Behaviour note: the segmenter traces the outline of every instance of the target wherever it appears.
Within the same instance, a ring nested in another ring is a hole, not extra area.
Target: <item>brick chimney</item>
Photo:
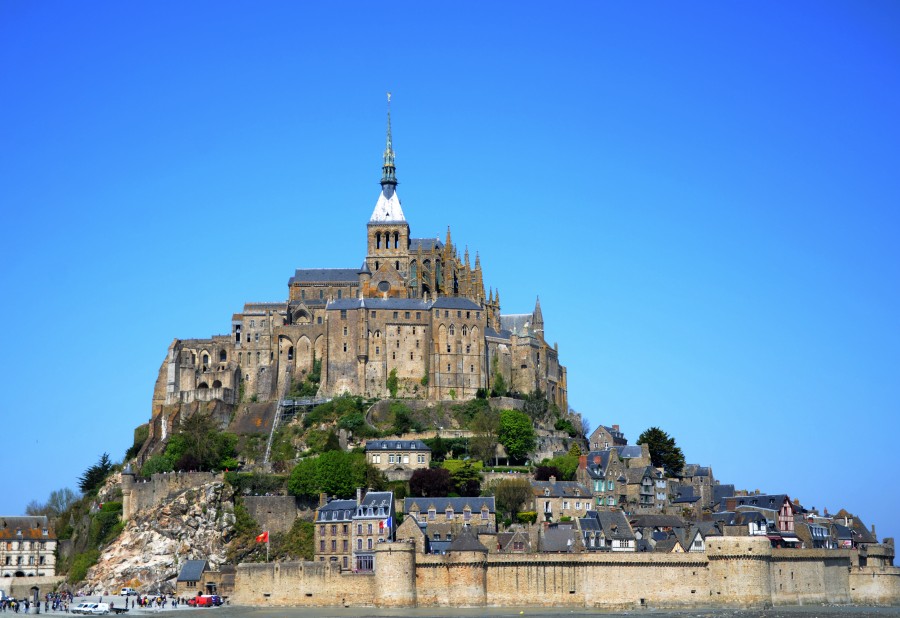
[[[735,512],[737,503],[735,497],[726,497],[725,502],[726,502],[726,506],[725,510],[729,512]]]
[[[361,504],[363,496],[362,488],[358,486],[356,493],[356,501],[358,507]]]
[[[552,474],[549,478],[549,482],[553,485],[555,485],[556,481],[556,477],[553,475]]]
[[[616,432],[620,432],[620,427],[618,424],[614,424],[613,426],[612,424],[612,429]]]
[[[587,465],[587,455],[580,455],[579,458],[579,463],[578,467],[583,470],[586,469]]]

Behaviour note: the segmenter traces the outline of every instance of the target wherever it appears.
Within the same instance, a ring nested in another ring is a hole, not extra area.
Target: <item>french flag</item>
[[[392,527],[392,518],[390,515],[387,519],[379,521],[379,529],[383,531],[384,530],[390,530]]]

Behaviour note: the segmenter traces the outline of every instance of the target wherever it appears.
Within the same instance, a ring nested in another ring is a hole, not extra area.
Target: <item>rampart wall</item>
[[[243,504],[252,518],[258,523],[261,529],[274,533],[283,533],[289,531],[300,512],[295,496],[243,496]]]
[[[202,486],[207,483],[224,481],[223,473],[199,472],[173,472],[153,474],[149,480],[139,479],[132,475],[122,474],[123,508],[123,519],[130,519],[134,514],[147,509],[154,508],[165,501],[186,490]]]
[[[236,604],[286,606],[338,606],[347,604],[396,607],[544,606],[617,610],[719,606],[752,607],[814,603],[900,605],[900,567],[851,567],[851,551],[821,550],[773,550],[765,539],[742,537],[718,537],[710,545],[706,553],[670,554],[643,553],[504,555],[475,551],[433,555],[416,554],[413,543],[388,543],[376,548],[376,573],[369,575],[341,572],[337,564],[309,563],[246,564],[238,565],[234,600]]]

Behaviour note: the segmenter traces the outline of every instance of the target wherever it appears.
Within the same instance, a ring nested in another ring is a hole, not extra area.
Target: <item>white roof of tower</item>
[[[380,193],[377,203],[370,219],[370,223],[402,222],[406,222],[397,193],[393,191],[391,197],[387,198],[383,192]]]

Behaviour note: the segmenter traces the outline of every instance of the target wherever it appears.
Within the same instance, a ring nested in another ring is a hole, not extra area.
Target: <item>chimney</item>
[[[726,500],[726,511],[731,512],[735,512],[737,503],[736,499],[733,497],[728,497],[724,500]]]
[[[612,429],[616,432],[620,432],[620,427],[618,424],[614,424],[613,426],[612,424]]]
[[[326,493],[322,492],[320,492],[319,497],[319,507],[324,507],[328,502],[328,498]]]
[[[877,539],[876,531],[875,526],[873,523],[871,526],[871,533],[873,537],[873,538]]]
[[[602,461],[602,459],[599,455],[595,455],[593,461],[594,465],[600,465]]]
[[[553,474],[549,477],[549,481],[551,484],[555,484],[556,482],[556,478]]]
[[[586,469],[587,465],[587,455],[580,455],[579,458],[579,469]]]
[[[363,488],[359,487],[357,488],[356,501],[358,507],[361,504],[363,495],[362,493],[362,489]]]

